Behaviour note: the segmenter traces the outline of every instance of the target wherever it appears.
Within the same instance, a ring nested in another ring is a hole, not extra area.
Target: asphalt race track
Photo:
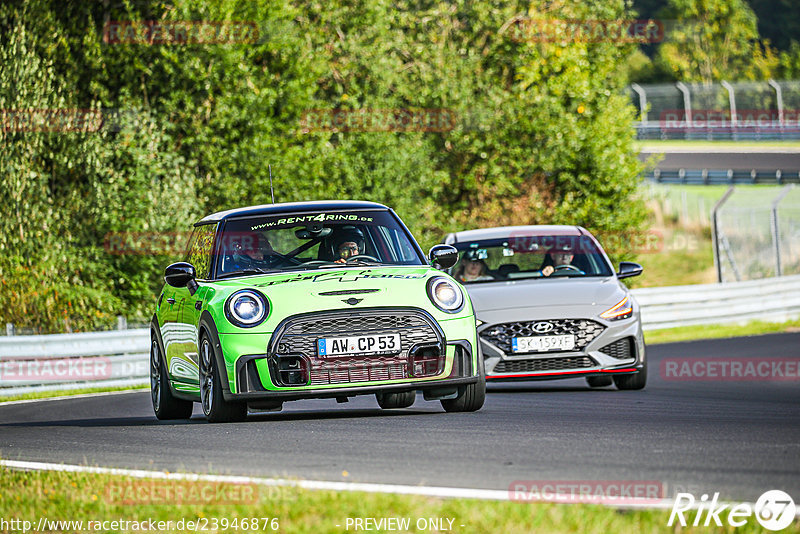
[[[759,151],[749,152],[730,150],[732,151],[710,151],[706,149],[699,149],[695,151],[683,149],[679,150],[671,149],[667,151],[656,149],[642,151],[639,156],[642,162],[657,154],[662,154],[656,167],[663,170],[692,169],[724,169],[747,170],[751,169],[762,170],[770,170],[781,169],[787,172],[800,172],[800,151],[795,150],[779,151]]]
[[[373,397],[359,397],[343,405],[331,400],[289,402],[282,413],[251,414],[247,423],[208,425],[196,409],[193,420],[177,424],[158,422],[153,415],[148,392],[0,406],[0,454],[3,459],[73,463],[103,466],[270,476],[290,476],[320,480],[434,485],[505,490],[514,480],[654,480],[666,483],[667,497],[681,490],[696,494],[719,491],[724,499],[753,501],[767,489],[781,489],[793,495],[800,494],[800,380],[780,382],[693,382],[665,380],[659,375],[659,361],[671,357],[800,357],[800,332],[744,338],[650,346],[650,379],[645,391],[589,390],[581,379],[553,382],[490,384],[486,407],[474,414],[445,414],[438,403],[419,400],[408,410],[381,411]]]

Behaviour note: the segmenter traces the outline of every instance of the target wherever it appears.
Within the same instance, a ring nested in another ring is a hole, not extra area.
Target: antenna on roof
[[[275,203],[273,185],[272,179],[271,164],[268,165],[269,171],[270,185],[271,199],[271,203],[274,204]]]

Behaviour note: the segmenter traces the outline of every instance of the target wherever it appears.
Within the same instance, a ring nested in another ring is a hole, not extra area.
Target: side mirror
[[[176,288],[187,287],[192,295],[194,294],[197,289],[197,284],[195,280],[196,274],[195,269],[191,264],[184,262],[178,262],[168,266],[165,271],[165,282],[169,285]]]
[[[636,276],[640,275],[643,271],[643,267],[639,264],[632,262],[621,262],[617,276],[620,279]]]
[[[439,244],[432,247],[429,252],[429,258],[431,265],[438,269],[447,269],[455,265],[458,260],[458,252],[456,248],[450,245]]]

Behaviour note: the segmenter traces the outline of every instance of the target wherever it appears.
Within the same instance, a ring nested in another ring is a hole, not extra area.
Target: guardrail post
[[[647,112],[647,97],[646,93],[642,87],[638,84],[632,83],[630,87],[639,96],[640,110],[640,122],[644,125],[642,126],[647,126],[648,121]]]
[[[737,111],[737,107],[735,97],[735,92],[733,87],[730,83],[726,81],[722,81],[721,84],[723,88],[725,88],[728,93],[729,97],[729,109],[731,116],[731,127],[732,139],[737,140],[738,138],[736,133],[736,129],[738,120]]]
[[[771,231],[773,240],[776,265],[776,276],[782,276],[780,240],[780,231],[778,217],[778,205],[791,190],[793,188],[793,184],[785,187],[779,194],[772,203],[771,210]]]
[[[117,330],[127,330],[127,321],[125,317],[120,315],[121,316],[117,316]]]
[[[717,275],[718,282],[722,284],[722,269],[720,255],[719,244],[718,211],[732,194],[736,187],[732,185],[714,206],[712,209],[712,235],[713,257]]]
[[[689,89],[683,82],[678,82],[675,84],[678,89],[683,94],[685,117],[685,122],[686,126],[684,138],[688,139],[690,138],[689,131],[692,127],[692,114],[691,97]]]
[[[6,335],[9,336],[14,336],[15,334],[15,329],[13,324],[11,323],[6,323]]]
[[[783,131],[784,123],[784,107],[782,95],[782,89],[776,81],[771,79],[768,83],[775,91],[776,95],[776,99],[778,112],[779,128]]]

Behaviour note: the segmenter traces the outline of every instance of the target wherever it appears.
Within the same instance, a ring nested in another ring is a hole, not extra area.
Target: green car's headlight
[[[444,277],[433,277],[427,283],[427,288],[428,296],[436,307],[445,312],[450,313],[456,313],[462,309],[464,302],[463,293],[457,284]]]
[[[231,323],[237,326],[245,328],[253,327],[261,323],[268,316],[268,303],[266,298],[260,292],[248,289],[235,292],[226,300],[225,309],[226,316]]]

